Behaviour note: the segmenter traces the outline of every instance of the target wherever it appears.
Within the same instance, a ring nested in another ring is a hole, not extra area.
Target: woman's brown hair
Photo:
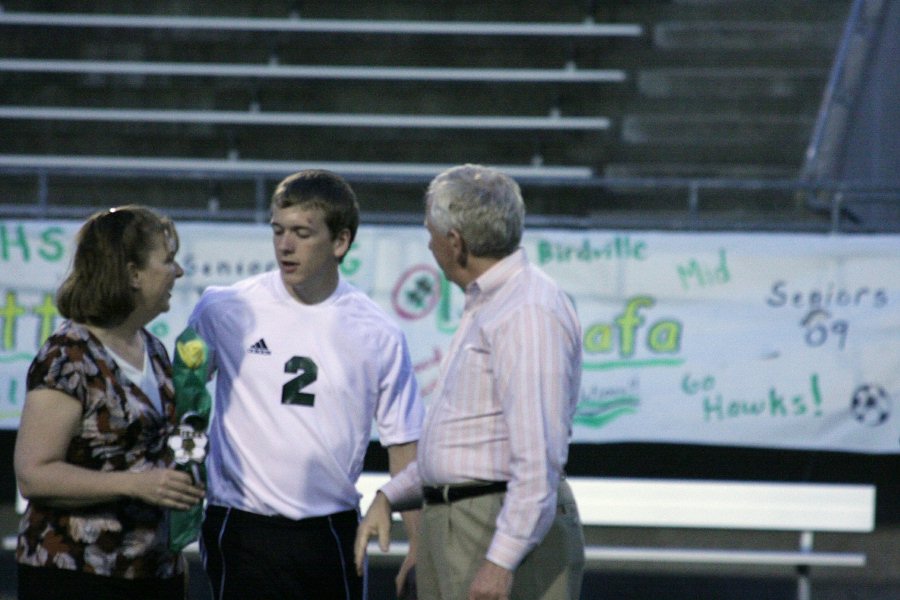
[[[62,316],[78,322],[101,327],[111,327],[120,324],[135,308],[134,290],[131,285],[128,264],[132,263],[138,268],[144,267],[154,246],[160,240],[171,240],[177,250],[178,239],[174,224],[170,219],[142,206],[127,205],[94,214],[83,224],[76,237],[77,244],[71,270],[57,291],[57,307]]]

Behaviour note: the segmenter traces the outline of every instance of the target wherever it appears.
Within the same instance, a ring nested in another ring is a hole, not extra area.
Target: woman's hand
[[[203,488],[194,484],[190,474],[172,469],[156,468],[144,472],[131,474],[134,479],[133,488],[131,495],[145,502],[163,507],[168,509],[185,510],[189,509],[203,499],[205,492]]]
[[[142,472],[114,471],[100,471],[84,468],[66,462],[66,452],[72,438],[78,434],[81,426],[81,405],[77,400],[56,390],[38,389],[27,394],[16,442],[14,461],[18,485],[23,496],[30,500],[38,500],[50,506],[61,507],[79,507],[115,501],[124,497],[134,497],[155,505],[171,509],[186,510],[201,501],[204,495],[204,488],[193,485],[191,476],[187,473],[164,468],[151,468]]]

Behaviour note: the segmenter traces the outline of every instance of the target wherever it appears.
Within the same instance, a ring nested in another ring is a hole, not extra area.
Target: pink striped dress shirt
[[[421,486],[483,481],[508,481],[508,489],[487,559],[512,571],[547,532],[555,516],[557,490],[567,458],[573,416],[579,395],[581,372],[581,328],[571,301],[555,282],[528,261],[522,248],[492,266],[467,288],[463,315],[441,367],[438,387],[428,407],[417,460],[381,489],[394,505],[412,502],[421,497]]]

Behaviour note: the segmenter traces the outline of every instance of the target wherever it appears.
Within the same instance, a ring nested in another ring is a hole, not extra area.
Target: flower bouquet
[[[173,364],[173,378],[178,426],[168,439],[168,446],[174,452],[175,468],[190,473],[196,484],[205,485],[206,473],[204,464],[208,443],[206,433],[211,407],[211,399],[206,387],[209,357],[207,345],[192,328],[188,327],[177,339],[175,356]],[[203,517],[203,504],[199,503],[186,511],[173,510],[170,514],[170,531],[169,548],[177,552],[198,538]]]

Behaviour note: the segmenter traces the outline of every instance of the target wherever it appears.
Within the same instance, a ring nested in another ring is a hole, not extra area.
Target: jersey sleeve
[[[398,329],[392,332],[389,343],[384,349],[384,363],[382,368],[378,402],[375,413],[375,419],[381,445],[387,446],[417,441],[421,432],[424,412],[405,336]]]

